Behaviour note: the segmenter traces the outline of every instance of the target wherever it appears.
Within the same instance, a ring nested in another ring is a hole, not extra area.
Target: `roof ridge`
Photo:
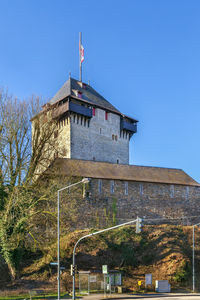
[[[131,166],[135,167],[152,168],[174,170],[178,170],[183,172],[189,176],[183,169],[179,168],[173,168],[157,166],[140,165],[134,164],[120,164],[108,162],[103,161],[99,161],[83,160],[74,158],[72,159],[68,158],[64,158],[64,159],[68,160],[75,160],[83,162],[88,162],[106,164],[117,166],[122,166],[133,167]],[[63,158],[56,158],[59,159],[63,159]]]
[[[75,162],[77,168],[76,171],[73,167],[73,172],[74,176],[79,176],[95,178],[108,179],[118,180],[133,181],[145,182],[158,183],[162,183],[178,185],[183,185],[196,186],[200,187],[200,184],[185,172],[180,169],[165,168],[153,167],[148,167],[133,165],[129,165],[115,164],[111,163],[76,159],[58,158],[54,161],[54,165],[59,167],[59,172],[65,174],[70,171],[69,169],[70,165],[72,167]],[[87,168],[85,167],[87,163]]]
[[[74,79],[70,76],[68,80],[69,82],[70,95],[72,92],[72,87],[71,89],[72,84],[71,86],[71,80]]]

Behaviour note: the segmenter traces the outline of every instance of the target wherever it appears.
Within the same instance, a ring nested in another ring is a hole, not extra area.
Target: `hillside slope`
[[[192,257],[192,227],[186,226],[185,227],[179,226],[161,225],[159,226],[145,226],[141,234],[135,234],[135,226],[129,226],[110,231],[103,234],[94,236],[84,240],[77,247],[76,263],[79,270],[89,270],[93,272],[101,272],[102,265],[108,265],[109,270],[120,270],[123,275],[123,285],[126,289],[133,290],[138,290],[137,281],[140,280],[144,283],[145,274],[150,273],[153,275],[153,283],[157,279],[159,280],[168,279],[174,289],[182,288],[191,289],[192,285],[192,269],[191,265]],[[56,289],[57,281],[56,267],[50,266],[50,262],[55,262],[57,259],[57,246],[54,242],[52,245],[42,249],[42,253],[34,254],[30,258],[30,253],[24,257],[24,264],[22,268],[20,281],[17,284],[26,289],[41,287],[51,290]],[[66,236],[61,238],[61,265],[66,268],[62,275],[62,289],[70,289],[71,285],[70,266],[72,262],[72,253],[75,242],[82,236],[88,234],[92,230],[85,230],[71,233]],[[197,283],[200,283],[200,278],[198,277],[199,263],[199,248],[200,232],[197,228],[196,233],[196,243],[195,262],[197,277]]]

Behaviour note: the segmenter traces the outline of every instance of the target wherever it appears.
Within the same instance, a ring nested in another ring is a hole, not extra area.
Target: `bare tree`
[[[37,97],[33,97],[27,101],[21,101],[8,95],[2,91],[0,93],[0,168],[1,172],[0,174],[3,182],[11,188],[15,186],[30,182],[31,181],[36,170],[40,166],[47,167],[52,158],[52,154],[56,151],[57,146],[56,141],[53,137],[55,131],[57,127],[57,123],[52,117],[52,111],[47,108],[41,112],[41,100]],[[33,123],[33,130],[31,130],[31,119]]]
[[[1,252],[8,266],[12,278],[15,278],[17,273],[16,258],[20,248],[23,244],[23,239],[27,233],[31,234],[31,219],[42,211],[38,207],[38,203],[47,200],[48,192],[44,193],[37,193],[38,189],[35,184],[32,184],[36,170],[48,165],[50,156],[56,148],[56,142],[53,136],[57,125],[51,116],[51,110],[46,110],[40,113],[41,104],[39,98],[33,97],[27,101],[20,101],[2,90],[0,93],[0,198],[0,244]],[[32,137],[31,124],[30,120],[33,118],[34,123],[33,138]]]

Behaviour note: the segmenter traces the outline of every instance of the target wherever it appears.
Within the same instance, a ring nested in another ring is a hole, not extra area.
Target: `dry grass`
[[[173,288],[183,288],[190,289],[192,284],[191,279],[192,235],[192,227],[187,227],[164,225],[159,226],[145,226],[143,233],[139,235],[135,234],[135,228],[130,226],[109,232],[105,234],[89,238],[81,242],[77,249],[76,261],[79,270],[101,270],[102,264],[107,264],[110,269],[120,269],[123,273],[123,285],[130,290],[138,290],[137,281],[140,280],[144,281],[145,274],[151,273],[153,277],[153,282],[156,280],[168,279]],[[25,266],[22,271],[22,276],[17,285],[7,283],[7,290],[9,295],[18,289],[18,294],[23,293],[31,288],[45,288],[49,291],[56,290],[57,284],[57,272],[56,267],[51,267],[50,262],[57,260],[57,250],[56,243],[42,250],[44,254],[41,258],[35,260],[32,264]],[[69,274],[70,266],[72,262],[72,253],[75,242],[82,236],[90,232],[92,232],[88,230],[72,232],[61,239],[61,263],[66,269],[63,275],[63,290],[70,290],[71,279]],[[200,253],[200,230],[196,229],[196,265],[199,269]],[[197,287],[200,282],[200,278],[197,276]]]

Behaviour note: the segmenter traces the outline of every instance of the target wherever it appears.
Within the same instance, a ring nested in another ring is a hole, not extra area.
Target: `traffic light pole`
[[[72,268],[73,276],[73,290],[72,299],[75,300],[75,256],[76,248],[80,241],[88,237],[90,237],[107,231],[111,230],[127,225],[134,223],[136,223],[138,219],[137,217],[137,219],[127,222],[111,227],[95,232],[84,236],[79,239],[76,243],[73,250],[73,264]]]

